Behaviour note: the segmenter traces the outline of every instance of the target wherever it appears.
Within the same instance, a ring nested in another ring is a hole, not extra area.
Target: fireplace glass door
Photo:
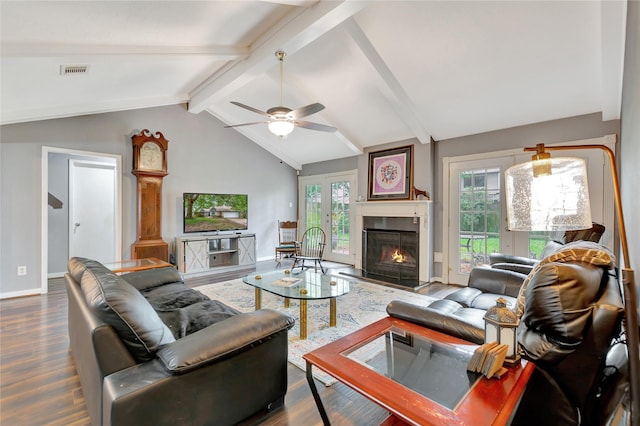
[[[369,275],[384,277],[392,282],[417,281],[419,270],[419,236],[418,232],[408,231],[365,229],[363,233],[364,253],[362,271]]]

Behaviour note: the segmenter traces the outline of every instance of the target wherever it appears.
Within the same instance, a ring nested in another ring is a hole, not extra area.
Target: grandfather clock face
[[[144,170],[159,171],[163,170],[163,153],[159,145],[153,142],[145,142],[140,148],[138,168]]]

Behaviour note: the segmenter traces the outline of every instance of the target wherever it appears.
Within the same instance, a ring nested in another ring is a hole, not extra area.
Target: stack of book
[[[500,378],[507,370],[503,365],[508,348],[507,344],[499,344],[496,342],[490,342],[482,345],[477,348],[471,358],[467,367],[467,371],[480,372],[488,378],[495,377]]]

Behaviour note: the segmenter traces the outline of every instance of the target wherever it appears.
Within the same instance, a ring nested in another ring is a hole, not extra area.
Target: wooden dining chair
[[[297,221],[278,221],[278,244],[275,248],[275,262],[281,262],[283,255],[290,256],[294,255],[296,251],[297,231]]]

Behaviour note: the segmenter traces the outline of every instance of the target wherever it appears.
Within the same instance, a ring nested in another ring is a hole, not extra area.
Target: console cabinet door
[[[238,257],[239,265],[244,265],[253,264],[256,262],[255,257],[255,236],[239,237],[238,240]]]
[[[184,249],[184,272],[188,273],[200,271],[209,269],[208,243],[206,239],[203,240],[183,241]]]

